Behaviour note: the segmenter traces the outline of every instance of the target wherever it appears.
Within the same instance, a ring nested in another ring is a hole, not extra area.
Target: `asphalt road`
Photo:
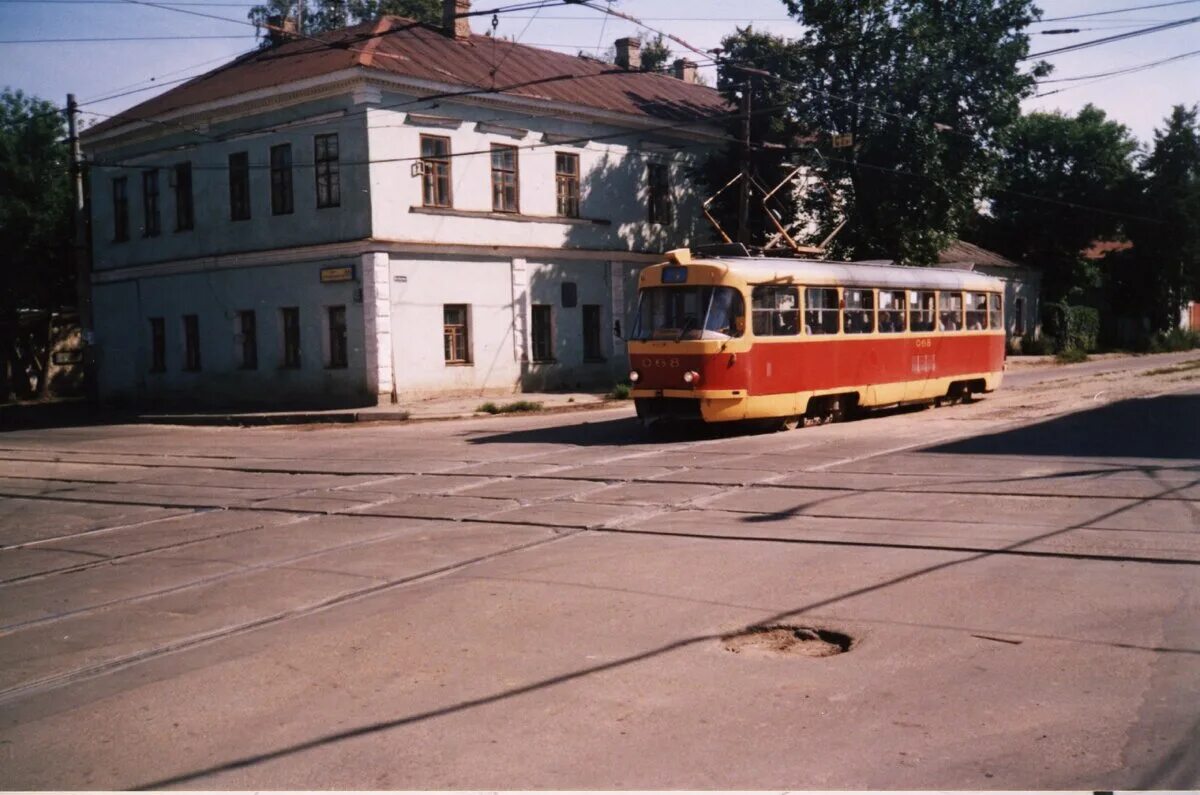
[[[717,430],[646,436],[628,409],[437,423],[244,430],[126,425],[0,433],[0,786],[7,788],[626,788],[1179,789],[1200,786],[1200,370],[1170,368],[1187,357],[1134,360],[1100,373],[1059,369],[1054,378],[1020,379],[981,402],[772,434]],[[727,636],[755,625],[813,630],[765,636],[767,647],[732,643]]]

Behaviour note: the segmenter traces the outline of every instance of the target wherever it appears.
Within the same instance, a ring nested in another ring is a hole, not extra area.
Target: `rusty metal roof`
[[[731,112],[732,108],[715,89],[660,74],[627,71],[605,63],[478,35],[456,41],[438,29],[400,17],[393,16],[251,52],[90,128],[92,134],[187,107],[358,67],[477,90],[481,93],[503,93],[672,122],[696,121]]]
[[[1023,268],[1026,267],[997,253],[985,249],[965,241],[955,239],[939,253],[938,263],[943,266],[968,263],[973,265],[1009,268]]]

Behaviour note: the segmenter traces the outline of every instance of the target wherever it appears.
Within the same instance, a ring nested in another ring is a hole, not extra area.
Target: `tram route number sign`
[[[326,283],[350,282],[354,280],[354,266],[333,266],[320,268],[320,283]]]
[[[663,284],[685,284],[687,281],[687,268],[684,266],[667,266],[661,271]]]

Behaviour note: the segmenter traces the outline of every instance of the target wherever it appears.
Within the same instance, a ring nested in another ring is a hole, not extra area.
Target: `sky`
[[[133,0],[0,0],[0,84],[62,105],[72,92],[93,121],[126,109],[172,86],[180,79],[200,74],[255,46],[254,31],[245,21],[252,3],[229,0],[153,0],[174,10],[139,4]],[[1130,128],[1141,141],[1148,143],[1174,104],[1200,103],[1200,53],[1142,71],[1111,77],[1045,84],[1038,89],[1044,95],[1026,100],[1024,109],[1076,111],[1090,101]],[[703,50],[717,46],[724,35],[748,24],[784,36],[798,36],[802,28],[787,16],[780,0],[615,0],[614,7]],[[1039,0],[1046,21],[1033,27],[1032,49],[1034,53],[1200,15],[1200,0],[1175,0],[1172,5],[1064,21],[1051,19],[1163,3],[1172,0]],[[581,50],[601,54],[623,35],[653,35],[631,23],[582,7],[555,7],[537,11],[499,14],[496,33],[532,45],[573,53]],[[1200,51],[1200,23],[1046,58],[1056,67],[1050,80],[1100,74]],[[512,4],[511,0],[474,0],[475,10]],[[490,17],[472,17],[473,31],[483,34],[490,26]],[[44,41],[44,39],[126,38],[120,41]],[[1056,35],[1041,31],[1079,27],[1079,33]],[[673,45],[676,55],[692,55]]]

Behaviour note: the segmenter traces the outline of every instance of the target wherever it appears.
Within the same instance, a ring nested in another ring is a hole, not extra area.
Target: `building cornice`
[[[139,279],[257,267],[306,264],[355,258],[367,253],[411,254],[430,256],[459,256],[504,259],[508,258],[618,261],[637,264],[649,264],[662,261],[663,254],[602,249],[565,249],[553,247],[462,244],[448,244],[373,238],[365,238],[342,242],[149,263],[94,271],[92,275],[92,284],[101,285]]]

